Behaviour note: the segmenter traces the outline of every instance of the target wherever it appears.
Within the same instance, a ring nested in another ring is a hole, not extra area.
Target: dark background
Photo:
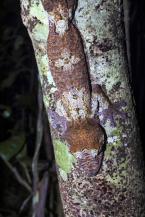
[[[34,178],[32,174],[32,161],[36,144],[37,124],[39,102],[38,99],[38,73],[33,50],[27,31],[22,23],[20,15],[20,6],[18,0],[0,0],[0,154],[0,217],[32,217],[32,191],[28,191],[22,184],[20,184],[17,177],[14,173],[16,171],[27,184],[31,187],[34,182]],[[48,123],[44,107],[42,113],[43,134],[38,165],[39,179],[40,181],[44,177],[45,173],[49,174],[48,180],[49,186],[49,193],[46,199],[47,206],[45,210],[45,215],[52,217],[61,217],[62,210],[58,190],[58,184],[54,162],[54,160],[48,132]],[[43,187],[39,181],[39,188]],[[51,147],[47,147],[49,143]]]
[[[36,133],[36,128],[38,108],[37,91],[38,93],[38,73],[33,51],[32,45],[26,30],[22,23],[20,15],[20,6],[18,0],[0,0],[0,152],[6,156],[7,160],[10,160],[12,166],[14,166],[20,171],[22,170],[20,157],[25,157],[26,153],[29,158],[25,161],[29,172],[30,171],[30,167],[29,163],[32,159],[35,147]],[[129,6],[129,23],[127,30],[129,42],[130,72],[130,77],[133,94],[136,104],[135,108],[140,129],[142,145],[144,153],[145,153],[145,83],[145,0],[128,0]],[[17,214],[23,202],[28,197],[28,192],[16,182],[10,171],[0,157],[0,217],[7,216],[13,217],[22,216],[31,216],[31,213],[29,209],[30,204],[28,203],[22,213]],[[46,210],[47,213],[53,212],[53,216],[58,216],[55,211],[55,202],[51,208]],[[40,160],[45,160],[46,158],[42,147]],[[21,171],[21,176],[25,176]],[[58,190],[54,189],[55,194]],[[20,152],[22,156],[18,156]],[[55,201],[55,196],[53,200]]]
[[[132,83],[131,83],[134,96],[136,103],[136,108],[137,116],[139,123],[142,140],[143,149],[145,154],[145,130],[144,132],[145,126],[145,1],[143,0],[136,0],[132,1],[130,0],[130,14],[129,12],[130,18],[130,26],[129,31],[130,45],[131,65],[131,69],[130,73],[132,78]]]

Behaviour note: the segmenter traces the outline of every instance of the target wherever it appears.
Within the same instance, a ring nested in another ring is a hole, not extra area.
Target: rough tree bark
[[[43,97],[50,124],[52,137],[55,153],[61,195],[65,216],[71,217],[78,216],[82,217],[125,216],[139,217],[144,216],[145,208],[145,197],[144,174],[141,148],[132,100],[128,77],[128,69],[125,44],[123,17],[123,5],[122,0],[88,0],[75,2],[75,0],[21,0],[22,17],[24,25],[26,26],[32,41],[39,70],[41,83],[43,91]]]

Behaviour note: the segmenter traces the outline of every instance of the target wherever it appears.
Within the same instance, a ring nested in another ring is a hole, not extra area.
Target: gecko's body
[[[70,23],[67,31],[61,36],[55,32],[55,24],[50,24],[48,42],[48,54],[50,62],[50,68],[57,87],[59,91],[60,96],[65,92],[70,90],[72,88],[80,89],[84,89],[88,94],[90,94],[90,90],[88,79],[88,71],[83,48],[82,41],[79,33],[75,26],[71,23]],[[89,105],[90,103],[88,100],[88,108],[89,110]],[[61,60],[64,61],[61,66]]]
[[[89,77],[89,73],[81,36],[78,30],[70,18],[73,10],[74,4],[69,4],[74,1],[65,2],[67,1],[59,1],[54,3],[50,3],[50,2],[46,5],[49,16],[49,21],[48,52],[49,63],[50,69],[57,87],[57,91],[56,95],[58,103],[56,109],[60,115],[65,116],[68,121],[67,128],[65,132],[62,136],[67,142],[69,145],[71,153],[76,153],[78,160],[82,166],[87,175],[95,175],[98,171],[100,167],[103,156],[102,152],[98,154],[98,150],[103,146],[104,142],[104,133],[101,126],[99,124],[92,116],[91,100],[91,91]],[[97,156],[99,157],[99,161],[96,160]]]

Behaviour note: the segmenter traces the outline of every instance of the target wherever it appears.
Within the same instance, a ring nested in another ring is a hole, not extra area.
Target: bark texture
[[[89,0],[83,1],[79,0],[76,8],[76,1],[72,1],[58,0],[54,1],[42,0],[21,0],[22,18],[32,40],[40,75],[44,101],[50,122],[51,132],[54,147],[61,194],[65,216],[70,217],[100,217],[111,216],[139,217],[144,216],[145,210],[145,197],[144,174],[142,155],[138,132],[128,78],[128,69],[125,44],[122,4],[122,0]]]

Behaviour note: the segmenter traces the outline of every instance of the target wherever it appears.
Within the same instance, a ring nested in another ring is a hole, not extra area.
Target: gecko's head
[[[69,11],[67,5],[65,1],[59,1],[49,0],[51,1],[46,1],[48,2],[44,4],[45,9],[48,13],[49,21],[50,23],[55,24],[56,32],[57,33],[60,35],[63,35],[65,31],[69,30],[68,29],[69,15]]]

